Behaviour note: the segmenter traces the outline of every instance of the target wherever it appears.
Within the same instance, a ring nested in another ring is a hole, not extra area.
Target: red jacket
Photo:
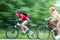
[[[20,13],[19,15],[18,13],[18,17],[23,20],[25,20],[30,17],[23,15],[25,14]]]

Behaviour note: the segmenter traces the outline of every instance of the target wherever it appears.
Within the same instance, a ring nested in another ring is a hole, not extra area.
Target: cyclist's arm
[[[52,19],[53,16],[52,15],[47,19]]]

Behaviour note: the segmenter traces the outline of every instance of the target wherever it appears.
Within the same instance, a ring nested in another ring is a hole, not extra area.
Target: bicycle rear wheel
[[[55,40],[56,35],[57,37],[58,31],[59,30],[53,30],[52,34],[52,38]]]
[[[10,26],[12,27],[8,27],[5,32],[6,37],[10,39],[12,39],[13,37],[13,39],[18,37],[19,32],[17,28]]]
[[[37,34],[37,38],[44,39],[42,40],[47,40],[48,39],[50,35],[50,31],[48,27],[44,26],[39,26],[41,27],[38,27],[36,32]]]

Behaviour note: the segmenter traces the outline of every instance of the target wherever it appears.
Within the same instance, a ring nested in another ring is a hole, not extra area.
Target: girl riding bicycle
[[[60,14],[56,11],[54,7],[52,7],[49,9],[51,13],[51,16],[49,17],[51,20],[51,24],[55,24],[55,22],[57,22],[56,27],[58,31],[58,35],[60,35],[60,26],[59,28],[60,24]]]
[[[19,12],[19,10],[14,11],[16,12],[16,15],[20,18],[18,19],[23,21],[21,25],[21,28],[24,34],[25,34],[30,31],[28,27],[26,26],[30,21],[28,14],[27,14],[23,12]],[[25,30],[26,30],[26,31],[25,32]]]

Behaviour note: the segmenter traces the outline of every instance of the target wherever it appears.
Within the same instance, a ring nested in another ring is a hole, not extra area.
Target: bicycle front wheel
[[[50,30],[47,28],[43,28],[46,26],[41,26],[39,27],[38,27],[36,32],[37,34],[37,38],[38,38],[46,40],[49,38],[50,34]]]
[[[13,37],[13,39],[18,37],[19,32],[17,28],[13,27],[8,27],[5,32],[6,37],[10,39],[12,39]]]
[[[27,35],[28,39],[36,39],[36,34],[35,30],[30,31]]]

